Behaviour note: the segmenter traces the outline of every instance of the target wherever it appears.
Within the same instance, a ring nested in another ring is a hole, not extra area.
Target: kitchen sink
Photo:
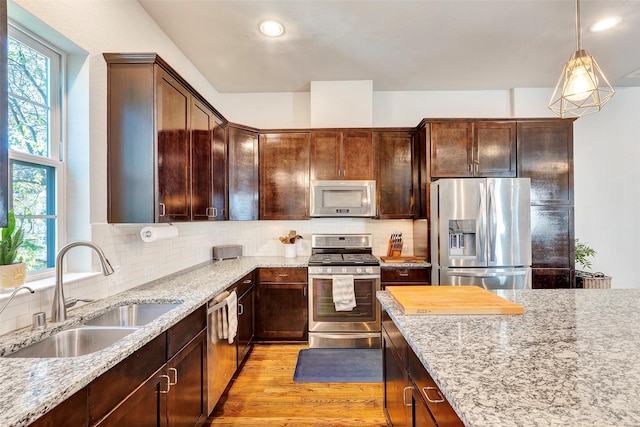
[[[85,322],[85,325],[96,326],[138,327],[143,326],[160,316],[177,307],[180,304],[169,304],[156,303],[152,304],[132,304],[115,307],[101,315],[89,320]]]
[[[85,355],[101,350],[107,347],[136,330],[136,328],[126,328],[120,327],[114,328],[82,326],[64,330],[6,356],[6,357],[23,358],[56,358],[73,357]]]

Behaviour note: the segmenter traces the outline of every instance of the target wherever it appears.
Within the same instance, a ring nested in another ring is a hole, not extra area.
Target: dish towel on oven
[[[334,306],[336,311],[352,311],[355,306],[356,308],[356,300],[354,288],[354,279],[352,275],[334,275],[332,278],[332,290]]]
[[[225,299],[227,306],[228,320],[227,331],[227,335],[228,343],[232,344],[237,333],[238,322],[237,309],[237,294],[235,290],[230,293],[230,295]]]

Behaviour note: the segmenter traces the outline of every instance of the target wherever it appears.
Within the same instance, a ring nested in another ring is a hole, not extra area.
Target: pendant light
[[[580,17],[580,0],[576,0],[576,26],[577,48],[576,52],[572,54],[569,60],[565,65],[549,103],[549,108],[561,117],[578,117],[599,111],[614,95],[615,91],[592,56],[587,51],[582,49]]]

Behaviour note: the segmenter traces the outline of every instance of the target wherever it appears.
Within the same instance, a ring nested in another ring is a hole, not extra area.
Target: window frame
[[[8,36],[28,46],[49,58],[49,102],[48,157],[34,155],[9,149],[9,164],[11,170],[14,161],[23,162],[51,167],[55,169],[55,186],[54,190],[55,204],[54,248],[47,248],[49,255],[57,253],[57,249],[66,241],[65,213],[66,187],[66,164],[64,160],[66,141],[66,84],[65,67],[67,56],[65,52],[11,20],[8,20]],[[55,266],[35,271],[27,272],[26,282],[53,277],[55,273]],[[9,175],[9,209],[12,209],[13,197],[12,175]]]

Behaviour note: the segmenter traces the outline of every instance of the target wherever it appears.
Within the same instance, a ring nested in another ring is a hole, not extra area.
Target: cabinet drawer
[[[412,378],[422,399],[428,408],[438,425],[443,425],[453,427],[463,426],[463,424],[434,381],[413,351],[408,351],[408,368],[410,377]]]
[[[268,269],[259,269],[259,283],[265,283],[269,282],[276,283],[286,282],[291,283],[307,283],[307,278],[308,274],[306,268],[268,268]]]
[[[167,341],[167,354],[166,361],[172,357],[199,333],[206,327],[206,307],[202,306],[172,327],[168,330]]]
[[[255,280],[254,272],[253,272],[246,275],[241,279],[236,282],[232,287],[236,286],[237,296],[240,297],[246,293],[250,288],[254,286]]]
[[[416,282],[429,283],[429,268],[381,268],[381,282]]]

